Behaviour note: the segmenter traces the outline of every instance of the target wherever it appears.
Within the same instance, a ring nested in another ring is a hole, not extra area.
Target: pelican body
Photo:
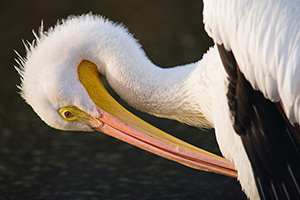
[[[22,78],[20,87],[23,98],[48,125],[61,130],[100,131],[163,157],[194,168],[217,173],[238,178],[243,190],[250,199],[291,199],[300,197],[299,182],[300,156],[299,152],[300,136],[299,132],[300,58],[300,19],[300,7],[298,1],[218,1],[204,0],[204,20],[205,28],[216,44],[208,50],[198,62],[166,69],[156,66],[149,60],[139,44],[125,28],[99,16],[93,15],[72,16],[45,32],[42,27],[34,42],[27,49],[27,57],[19,59],[19,72]],[[171,136],[136,117],[118,104],[110,95],[99,78],[99,73],[105,76],[112,89],[132,107],[159,117],[169,118],[197,127],[215,128],[217,142],[225,159],[188,144]],[[277,16],[285,16],[278,21]],[[293,27],[285,25],[288,21]]]
[[[235,133],[239,135],[250,162],[260,199],[300,199],[300,126],[300,100],[300,10],[300,2],[295,0],[243,1],[205,1],[203,14],[205,29],[217,45],[220,56],[227,75],[227,104],[232,125]],[[219,123],[215,123],[215,127],[228,126],[220,118]],[[237,162],[234,162],[239,170]],[[254,195],[253,199],[259,198]]]

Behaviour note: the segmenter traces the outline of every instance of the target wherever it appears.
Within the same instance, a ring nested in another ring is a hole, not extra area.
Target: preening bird
[[[41,29],[34,43],[28,47],[26,59],[20,58],[20,66],[18,70],[22,77],[20,88],[23,98],[48,125],[62,130],[101,131],[151,152],[194,168],[210,171],[236,177],[235,167],[243,190],[250,199],[296,199],[300,197],[300,155],[299,151],[300,137],[300,48],[300,4],[297,0],[251,1],[230,1],[204,0],[204,19],[205,29],[216,45],[208,50],[198,62],[166,69],[154,65],[147,57],[139,44],[125,28],[101,17],[89,14],[77,17],[73,16],[61,21],[54,27],[45,32]],[[215,128],[216,136],[222,154],[233,163],[181,141],[159,130],[139,119],[119,105],[108,93],[99,78],[99,73],[105,76],[112,89],[130,105],[139,110],[158,116],[177,120],[192,126]]]

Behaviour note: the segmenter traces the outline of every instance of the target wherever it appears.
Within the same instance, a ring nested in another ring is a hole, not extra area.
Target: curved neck
[[[88,31],[90,36],[80,52],[84,52],[80,57],[96,64],[100,73],[106,77],[112,89],[124,100],[130,105],[139,110],[161,117],[173,119],[195,126],[202,126],[206,127],[212,125],[211,102],[211,97],[209,83],[213,78],[210,73],[206,73],[206,69],[207,63],[202,60],[196,63],[164,69],[153,64],[147,57],[137,41],[124,29],[114,29],[108,28],[103,36],[97,31],[90,30],[84,29],[84,31]]]
[[[207,62],[199,62],[171,68],[161,68],[155,65],[148,59],[140,48],[129,51],[122,51],[122,57],[118,53],[114,56],[110,54],[110,61],[106,62],[104,73],[110,85],[118,95],[130,105],[138,110],[152,114],[156,116],[173,119],[195,126],[212,127],[211,100],[211,89],[208,85],[214,85],[209,83],[213,78],[211,74],[206,72]]]

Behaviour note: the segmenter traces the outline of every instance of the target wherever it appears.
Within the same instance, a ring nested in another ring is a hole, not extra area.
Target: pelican
[[[88,131],[97,130],[156,154],[191,167],[238,178],[244,192],[251,199],[300,199],[299,181],[300,177],[299,131],[300,117],[300,13],[300,4],[296,1],[261,1],[257,0],[247,1],[232,1],[204,0],[204,19],[205,29],[215,43],[198,62],[166,69],[156,66],[149,60],[139,44],[123,25],[116,24],[102,17],[90,14],[79,16],[70,16],[45,32],[42,26],[34,42],[27,47],[27,54],[25,58],[20,57],[18,70],[21,76],[21,83],[20,87],[22,96],[38,115],[49,125],[58,129]],[[227,160],[190,145],[171,136],[139,119],[119,105],[110,95],[99,78],[99,73],[105,76],[112,89],[132,107],[159,117],[174,119],[192,126],[214,128],[218,144],[222,153]]]

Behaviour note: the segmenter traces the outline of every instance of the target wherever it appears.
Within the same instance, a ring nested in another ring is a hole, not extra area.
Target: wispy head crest
[[[41,38],[45,37],[44,26],[43,20],[41,20],[41,24],[38,31],[38,35],[33,29],[32,31],[34,38],[32,42],[27,41],[29,40],[23,40],[22,38],[22,42],[25,48],[26,54],[26,56],[25,57],[21,56],[19,52],[16,50],[14,50],[14,51],[17,56],[18,57],[14,59],[17,64],[18,65],[14,65],[15,70],[17,71],[20,76],[21,83],[19,84],[21,85],[16,85],[19,90],[20,90],[19,92],[23,97],[23,92],[24,84],[23,82],[24,78],[24,74],[25,64],[27,60],[28,59],[26,59],[28,55],[37,44],[40,43]]]

